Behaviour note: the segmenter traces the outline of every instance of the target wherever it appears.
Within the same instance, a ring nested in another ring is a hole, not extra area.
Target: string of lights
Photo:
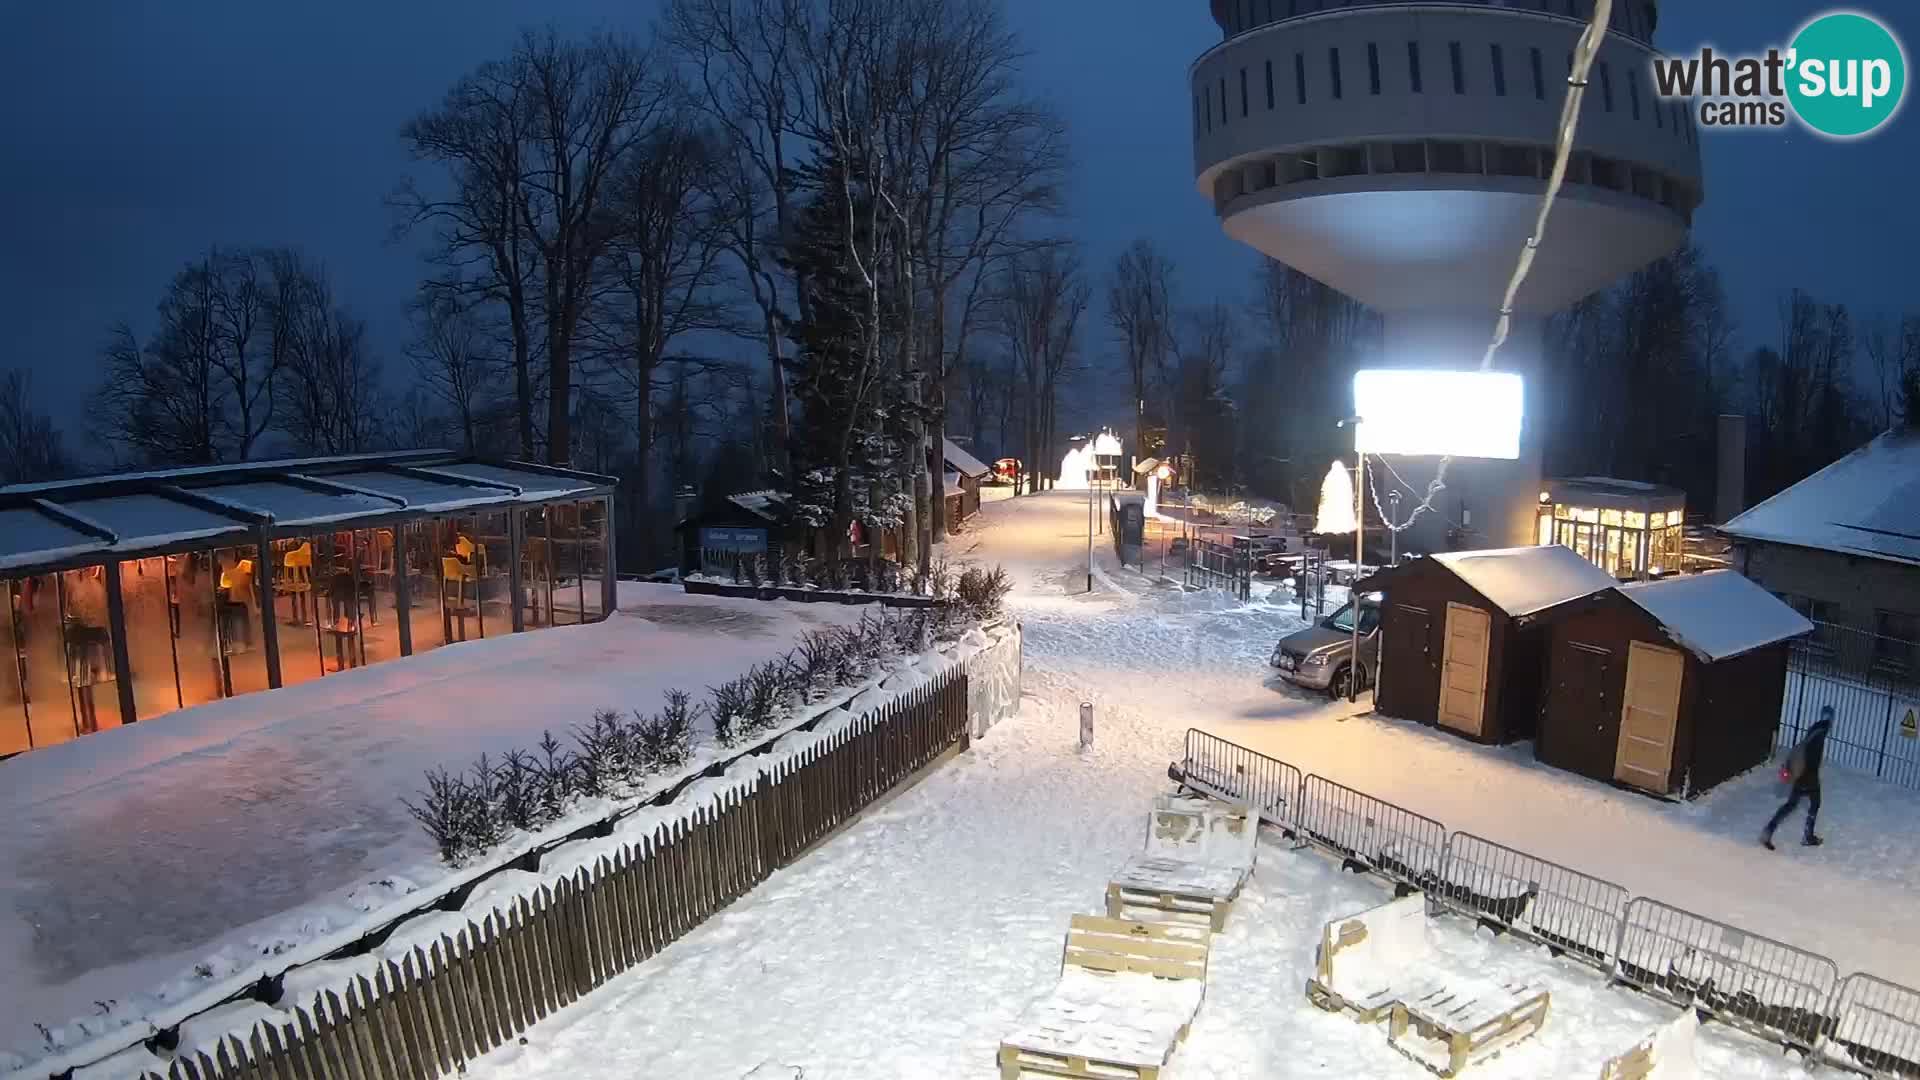
[[[1595,0],[1591,17],[1574,51],[1572,66],[1567,79],[1569,89],[1559,123],[1554,164],[1541,201],[1534,229],[1523,247],[1505,293],[1494,333],[1480,365],[1481,372],[1491,370],[1496,354],[1508,339],[1516,296],[1529,274],[1536,254],[1545,238],[1549,218],[1569,165],[1589,76],[1609,24],[1613,0]],[[1403,523],[1395,523],[1382,511],[1381,520],[1392,533],[1408,530],[1421,514],[1434,509],[1433,502],[1445,488],[1444,478],[1452,456],[1443,456],[1425,494]],[[1377,490],[1374,502],[1379,510]]]

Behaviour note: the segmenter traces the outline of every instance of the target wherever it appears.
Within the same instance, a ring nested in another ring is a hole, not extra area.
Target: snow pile
[[[1620,585],[1619,592],[1657,620],[1679,644],[1710,663],[1812,632],[1813,624],[1769,592],[1733,570],[1713,570],[1702,573]]]
[[[1563,545],[1538,546],[1441,553],[1430,556],[1511,617],[1521,617],[1618,585],[1610,574]]]
[[[1006,628],[997,641],[991,641],[980,630],[970,631],[961,641],[962,658],[968,665],[968,694],[973,738],[982,737],[996,724],[1016,714],[1020,704],[1022,661],[1022,634],[1018,624]]]

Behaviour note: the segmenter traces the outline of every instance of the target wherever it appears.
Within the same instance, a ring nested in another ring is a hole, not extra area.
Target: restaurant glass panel
[[[396,529],[389,527],[355,530],[353,537],[355,556],[356,589],[360,598],[360,638],[363,657],[366,663],[377,663],[401,656],[398,629],[397,584],[399,553]]]
[[[32,745],[24,682],[24,658],[22,654],[18,612],[14,599],[16,582],[0,578],[0,755],[8,755],[29,749]]]
[[[471,640],[485,636],[485,613],[480,603],[482,582],[492,566],[486,548],[476,537],[478,530],[472,517],[438,519],[431,523],[429,548],[437,579],[435,602],[441,625],[441,640],[447,642]]]
[[[90,734],[125,723],[118,695],[105,566],[99,565],[63,572],[59,575],[65,667],[72,698],[76,729],[81,734]]]
[[[481,610],[480,636],[505,634],[511,631],[513,598],[511,591],[511,580],[513,551],[508,533],[509,521],[507,512],[481,512],[471,519],[472,558],[477,574],[475,593]]]
[[[218,618],[219,588],[214,553],[208,550],[169,556],[164,559],[169,611],[169,631],[181,706],[190,707],[218,700],[225,695],[226,680],[221,658]],[[140,715],[144,720],[148,714],[142,704]]]
[[[581,622],[581,599],[583,568],[581,556],[581,524],[580,503],[558,503],[547,507],[552,549],[554,583],[553,604],[553,625],[571,625]]]
[[[18,579],[13,584],[16,642],[24,669],[22,679],[33,745],[37,748],[68,741],[78,734],[73,707],[72,689],[68,681],[57,575],[47,574]]]
[[[204,582],[191,590],[196,593],[204,589],[210,600],[215,639],[213,656],[223,696],[234,696],[268,688],[263,621],[273,613],[261,611],[258,578],[262,570],[257,564],[257,548],[223,548],[213,552],[213,564]],[[187,582],[187,570],[181,570],[181,583]]]
[[[353,530],[337,530],[315,538],[314,588],[317,640],[323,674],[337,673],[359,666],[364,662],[361,634],[363,608],[371,598],[362,588],[363,582],[357,571],[355,537]]]
[[[606,503],[600,499],[581,503],[581,562],[583,569],[582,611],[585,621],[596,621],[605,614],[605,583],[611,571],[606,558]]]
[[[443,576],[442,554],[452,542],[449,538],[443,545],[442,536],[449,524],[439,519],[407,523],[400,527],[399,534],[404,551],[410,603],[408,613],[412,653],[418,654],[440,647],[447,641],[442,598],[445,587]]]
[[[323,674],[319,619],[321,594],[330,566],[323,545],[324,538],[304,536],[277,540],[271,546],[274,564],[272,581],[282,686],[293,686],[319,678]]]
[[[123,675],[130,680],[136,717],[144,721],[176,710],[183,705],[175,640],[180,629],[167,559],[161,557],[121,561],[119,568],[119,581],[130,670]]]
[[[522,512],[523,545],[522,550],[522,611],[523,625],[530,629],[550,626],[554,599],[554,587],[548,517],[546,507],[536,507]]]

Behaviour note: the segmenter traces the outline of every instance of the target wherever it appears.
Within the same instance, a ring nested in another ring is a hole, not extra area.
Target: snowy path
[[[1286,612],[1156,589],[1112,566],[1109,547],[1092,596],[1085,595],[1084,504],[1064,496],[1019,499],[990,509],[953,553],[1009,566],[1020,585],[1014,601],[1027,631],[1027,694],[1021,716],[1001,724],[963,756],[636,970],[620,977],[473,1070],[482,1077],[612,1078],[639,1075],[775,1078],[994,1077],[993,1051],[1024,1006],[1052,985],[1069,915],[1100,910],[1105,880],[1141,843],[1144,815],[1189,724],[1286,724],[1333,733],[1366,730],[1374,721],[1337,721],[1347,709],[1267,687],[1262,664],[1275,636],[1296,623]],[[1313,1010],[1302,994],[1321,924],[1388,898],[1384,887],[1266,839],[1258,871],[1216,942],[1206,1001],[1167,1078],[1424,1077],[1425,1072],[1388,1049],[1383,1033]],[[1543,952],[1473,934],[1449,919],[1439,942],[1469,970],[1491,966],[1549,984],[1555,1002],[1547,1033],[1474,1070],[1487,1080],[1593,1074],[1672,1012]],[[1799,1069],[1762,1044],[1715,1029],[1704,1033],[1699,1055],[1708,1077],[1786,1077]],[[1096,701],[1096,744],[1089,754],[1077,750],[1077,704]],[[1434,775],[1450,783],[1476,764],[1470,753]],[[1379,752],[1371,736],[1348,744],[1353,755]],[[1577,839],[1563,857],[1579,863]]]
[[[444,874],[427,838],[398,801],[417,792],[424,770],[536,743],[543,728],[562,736],[599,708],[657,710],[667,687],[703,690],[789,648],[810,624],[858,618],[864,608],[689,597],[675,587],[621,584],[621,612],[603,623],[480,640],[279,690],[219,702],[0,762],[0,866],[0,972],[0,1049],[38,1040],[32,1025],[96,1013],[96,1002],[154,990],[199,964],[222,976],[247,959],[347,927],[371,905]]]

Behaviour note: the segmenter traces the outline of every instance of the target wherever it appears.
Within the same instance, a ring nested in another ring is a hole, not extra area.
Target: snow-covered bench
[[[1545,990],[1510,981],[1460,975],[1443,968],[1431,944],[1425,896],[1418,893],[1325,925],[1314,972],[1306,987],[1309,1001],[1326,1010],[1350,1012],[1363,1023],[1389,1018],[1388,1040],[1397,1050],[1441,1076],[1452,1077],[1468,1066],[1539,1030],[1546,1020],[1550,996]]]
[[[1155,1080],[1185,1033],[1204,996],[1209,945],[1207,932],[1168,924],[1134,922],[1075,914],[1065,942],[1060,979],[1049,995],[1028,1007],[997,1053],[1002,1080],[1043,1077],[1096,1078],[1100,1080]]]
[[[1661,1026],[1629,1050],[1605,1063],[1600,1073],[1600,1080],[1698,1080],[1700,1075],[1694,1052],[1694,1041],[1699,1021],[1692,1010],[1686,1010],[1673,1020]]]
[[[1108,884],[1106,903],[1108,917],[1186,922],[1206,926],[1216,932],[1223,929],[1227,911],[1253,870],[1260,814],[1245,807],[1208,800],[1160,795],[1149,818],[1145,850],[1129,859]]]

